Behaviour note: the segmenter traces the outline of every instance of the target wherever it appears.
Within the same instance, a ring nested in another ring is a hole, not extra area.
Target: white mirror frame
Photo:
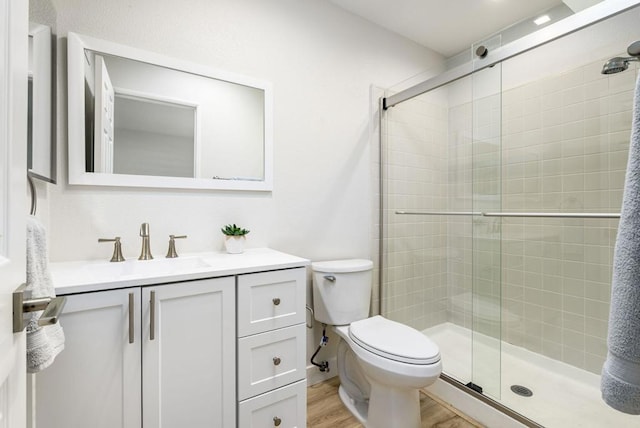
[[[273,92],[271,83],[261,80],[213,69],[209,67],[139,49],[68,32],[68,127],[69,185],[115,186],[161,188],[231,190],[262,191],[272,191],[273,187]],[[264,180],[260,181],[151,176],[86,172],[85,167],[85,102],[84,98],[85,84],[84,69],[85,49],[127,58],[216,79],[264,90]]]

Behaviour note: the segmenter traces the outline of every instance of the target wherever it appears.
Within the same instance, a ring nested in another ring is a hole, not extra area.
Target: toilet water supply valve
[[[323,328],[322,335],[319,345],[317,349],[312,356],[310,362],[314,365],[318,367],[321,372],[329,372],[329,365],[328,361],[322,361],[318,363],[314,361],[315,358],[321,348],[327,345],[329,339],[326,335],[326,324],[323,324]]]

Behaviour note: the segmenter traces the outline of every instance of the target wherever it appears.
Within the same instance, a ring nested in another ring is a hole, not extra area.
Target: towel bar
[[[480,212],[468,212],[446,211],[422,211],[418,212],[412,211],[396,211],[395,214],[402,215],[415,215],[438,216],[464,216],[479,215],[483,214]]]
[[[57,297],[53,298],[49,297],[25,299],[25,292],[26,284],[21,284],[13,293],[13,333],[21,332],[25,328],[24,317],[24,313],[38,311],[44,311],[38,320],[38,326],[44,326],[58,323],[59,318],[66,303],[66,297]]]
[[[566,213],[544,212],[459,212],[433,211],[422,211],[418,212],[408,211],[395,211],[395,214],[402,215],[448,216],[472,216],[495,217],[523,217],[546,218],[620,218],[620,213]]]
[[[619,213],[566,213],[542,212],[527,212],[523,213],[513,212],[483,212],[481,216],[490,217],[524,217],[547,218],[621,218]]]

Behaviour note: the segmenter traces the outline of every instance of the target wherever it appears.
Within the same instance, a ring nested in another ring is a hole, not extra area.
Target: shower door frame
[[[432,78],[390,96],[382,98],[382,108],[386,110],[400,103],[447,84],[470,75],[540,46],[619,14],[640,5],[640,0],[606,0],[528,35],[498,48],[494,52],[489,51],[485,57],[480,60],[468,62],[438,75]]]
[[[379,238],[381,243],[378,247],[378,284],[379,288],[378,313],[383,314],[384,278],[384,247],[383,243],[385,235],[384,207],[385,189],[384,183],[383,140],[384,117],[382,112],[396,105],[430,91],[466,77],[511,58],[556,40],[631,9],[640,5],[640,0],[607,0],[566,18],[558,22],[491,51],[483,58],[476,58],[464,64],[444,72],[432,78],[389,96],[380,98],[378,119],[379,139],[379,178],[380,182],[379,203]],[[441,379],[486,404],[494,408],[528,427],[541,427],[543,426],[495,400],[472,389],[447,374],[441,373]],[[575,217],[582,213],[567,214],[549,213],[514,213],[515,216],[550,217]],[[472,212],[466,213],[419,213],[424,214],[479,215],[483,217],[503,217],[513,213]],[[586,213],[579,217],[618,218],[619,214],[604,214],[596,215]]]

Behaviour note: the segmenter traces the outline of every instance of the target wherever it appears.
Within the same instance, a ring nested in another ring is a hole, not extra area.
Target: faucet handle
[[[182,239],[187,238],[187,235],[169,235],[170,240],[169,241],[169,246],[166,258],[174,258],[178,257],[175,246],[175,239]]]
[[[99,237],[98,242],[114,242],[114,250],[110,262],[120,262],[125,261],[125,260],[122,254],[121,244],[120,237],[116,237],[112,239],[104,238],[100,238]]]
[[[144,237],[148,237],[150,233],[149,223],[142,223],[140,229],[140,236]]]

